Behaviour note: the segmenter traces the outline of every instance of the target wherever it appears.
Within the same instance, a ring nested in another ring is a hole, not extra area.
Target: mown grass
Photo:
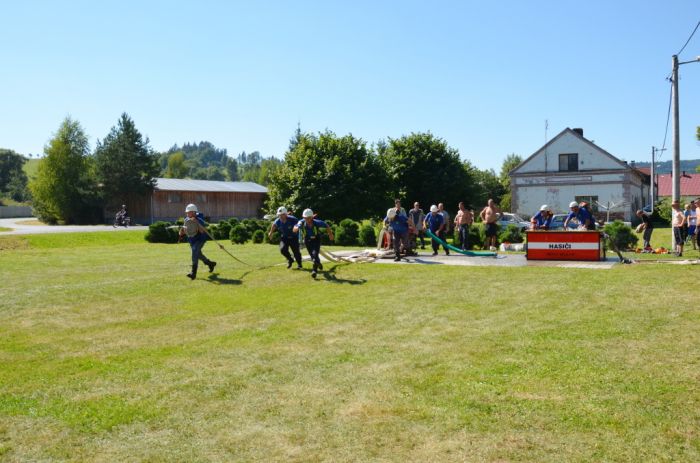
[[[700,321],[698,305],[691,303],[698,269],[690,266],[618,266],[611,270],[465,267],[367,264],[329,265],[316,282],[306,271],[286,270],[274,245],[228,246],[239,258],[263,268],[244,267],[208,243],[205,250],[220,266],[211,278],[204,271],[196,281],[187,280],[189,253],[187,245],[154,245],[143,242],[143,232],[2,236],[25,245],[3,250],[0,277],[0,457],[9,461],[694,461],[700,460]]]

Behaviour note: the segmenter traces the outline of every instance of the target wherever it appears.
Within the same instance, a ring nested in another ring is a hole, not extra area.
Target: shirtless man
[[[459,210],[455,217],[454,226],[458,229],[459,233],[460,241],[460,245],[462,250],[468,250],[469,246],[469,229],[473,221],[473,216],[471,212],[464,207],[464,202],[459,202],[458,206]]]
[[[480,216],[484,224],[487,243],[491,251],[495,251],[497,242],[498,227],[497,223],[500,212],[493,199],[489,199],[486,207],[481,211]]]

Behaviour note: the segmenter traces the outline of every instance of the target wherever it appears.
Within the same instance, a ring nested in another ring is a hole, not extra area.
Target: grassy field
[[[220,265],[211,277],[204,270],[196,281],[187,280],[188,246],[145,244],[141,232],[123,232],[0,237],[0,461],[624,461],[700,461],[700,305],[695,302],[697,267],[666,265],[617,266],[611,270],[464,267],[360,264],[326,266],[327,273],[312,281],[309,271],[286,270],[274,245],[228,246],[240,258],[264,268],[246,268],[209,244],[204,249]]]

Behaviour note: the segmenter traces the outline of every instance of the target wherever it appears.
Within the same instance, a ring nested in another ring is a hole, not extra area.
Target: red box
[[[527,244],[526,259],[531,260],[562,260],[585,261],[599,261],[604,259],[604,252],[601,233],[597,231],[527,231]]]

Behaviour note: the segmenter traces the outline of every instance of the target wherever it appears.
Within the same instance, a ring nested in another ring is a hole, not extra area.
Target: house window
[[[204,203],[207,201],[207,197],[206,194],[202,193],[198,193],[197,195],[196,193],[196,202],[200,203]]]
[[[168,193],[168,203],[180,203],[182,202],[181,195],[178,193]]]
[[[585,202],[589,204],[589,210],[594,213],[596,213],[599,211],[598,206],[598,196],[575,196],[575,199],[577,203]]]
[[[559,171],[578,171],[578,153],[572,154],[559,154]]]

